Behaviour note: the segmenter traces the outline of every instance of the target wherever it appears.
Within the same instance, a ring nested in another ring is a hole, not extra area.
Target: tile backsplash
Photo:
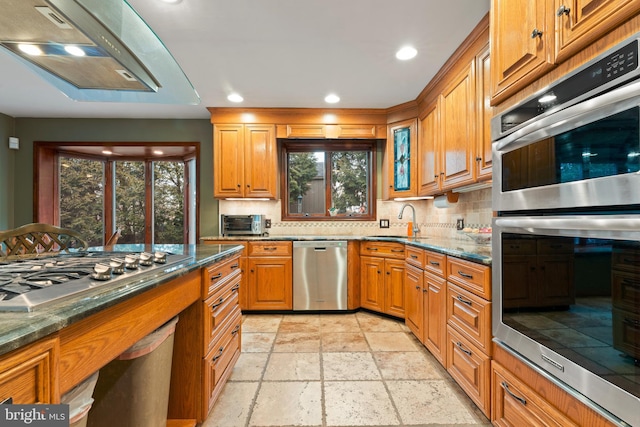
[[[281,221],[281,201],[219,200],[219,214],[264,214],[273,223],[269,231],[269,236],[325,235],[348,236],[387,235],[406,235],[408,222],[412,220],[411,209],[405,208],[402,219],[398,219],[399,210],[405,202],[377,200],[377,221]],[[458,202],[449,204],[443,208],[436,207],[433,200],[417,200],[408,202],[415,208],[417,221],[421,236],[457,237],[456,221],[462,218],[466,227],[481,227],[490,226],[493,213],[491,207],[491,188],[465,193],[460,193]],[[379,219],[389,219],[389,228],[380,228]]]

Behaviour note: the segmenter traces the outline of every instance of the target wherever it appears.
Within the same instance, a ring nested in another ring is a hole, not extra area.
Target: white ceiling
[[[131,5],[157,34],[173,55],[201,97],[201,105],[134,104],[72,101],[4,51],[0,52],[0,112],[13,117],[126,118],[209,118],[208,107],[386,108],[415,99],[443,64],[488,11],[491,0],[185,0],[171,6],[158,0],[128,0]],[[418,48],[418,57],[404,62],[395,59],[394,52],[406,43]],[[232,90],[240,93],[246,100],[241,104],[233,104],[225,98]],[[330,91],[339,94],[341,102],[332,106],[322,100]]]

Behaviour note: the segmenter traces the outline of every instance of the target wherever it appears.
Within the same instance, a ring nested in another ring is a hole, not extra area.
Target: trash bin
[[[94,393],[94,402],[88,417],[88,427],[94,427],[151,427],[166,426],[172,361],[174,334],[178,316],[138,342],[114,360],[101,369]]]
[[[61,403],[69,405],[69,415],[70,427],[85,427],[87,424],[87,415],[92,406],[94,400],[92,396],[99,376],[99,372],[96,372],[84,381],[62,396]]]

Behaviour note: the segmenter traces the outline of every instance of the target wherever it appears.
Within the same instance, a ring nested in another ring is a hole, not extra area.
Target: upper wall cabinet
[[[477,103],[477,111],[478,115],[477,130],[478,137],[477,144],[477,149],[475,155],[476,177],[478,181],[489,179],[492,177],[492,147],[490,122],[493,115],[493,110],[491,106],[490,67],[490,51],[488,43],[476,57],[476,81]]]
[[[557,64],[561,63],[596,41],[610,31],[640,12],[640,0],[492,0],[490,34],[492,54],[491,79],[492,104],[496,105],[544,74]]]
[[[544,73],[552,67],[554,62],[553,49],[554,43],[553,14],[552,3],[547,0],[492,0],[490,15],[491,64],[491,73],[492,101],[496,104]]]
[[[386,148],[387,168],[387,180],[389,188],[388,194],[389,198],[417,196],[417,161],[418,157],[417,150],[417,128],[415,119],[406,120],[389,125]]]
[[[238,197],[243,198],[268,198],[275,199],[277,192],[277,160],[275,130],[275,125],[229,124],[227,125],[214,125],[214,148],[213,152],[214,162],[214,196],[221,198]]]
[[[640,1],[636,0],[556,0],[555,14],[557,19],[556,24],[556,58],[558,62],[563,61],[580,50],[593,42],[603,35],[640,11]]]

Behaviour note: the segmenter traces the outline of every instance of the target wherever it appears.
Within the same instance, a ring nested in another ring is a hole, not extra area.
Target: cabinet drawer
[[[404,259],[405,257],[405,245],[401,243],[387,242],[378,242],[366,241],[361,243],[360,250],[361,255],[375,256],[391,258]]]
[[[448,324],[447,329],[447,360],[446,367],[448,372],[452,376],[465,392],[483,412],[488,417],[490,417],[490,393],[491,389],[490,376],[490,358],[482,352],[468,340],[460,334],[452,327]]]
[[[522,426],[526,425],[539,426],[575,427],[576,425],[534,391],[512,375],[495,360],[492,364],[492,409],[491,420],[494,426]]]
[[[425,259],[424,270],[432,273],[441,277],[445,277],[446,268],[447,264],[447,256],[443,254],[438,253],[429,251],[425,251]]]
[[[248,247],[248,256],[286,256],[292,254],[292,242],[274,242],[264,241],[262,242],[249,242]]]
[[[487,355],[491,355],[491,342],[492,338],[491,323],[491,303],[453,284],[449,283],[447,293],[447,322],[454,327],[476,346]]]
[[[235,360],[238,358],[241,350],[241,316],[239,308],[236,313],[214,344],[215,344],[211,350],[203,360],[204,368],[204,386],[207,406],[204,412],[205,414],[209,413],[217,398],[227,377],[229,376]]]
[[[635,359],[640,359],[640,314],[621,310],[615,308],[612,310],[613,344],[614,348],[621,351]]]
[[[491,300],[491,270],[489,267],[457,258],[447,257],[447,279],[453,282],[463,288],[487,300]]]
[[[562,254],[573,253],[574,247],[573,243],[571,239],[563,238],[554,239],[552,238],[547,238],[543,239],[537,239],[537,250],[538,254],[549,254],[553,255]]]
[[[625,310],[632,311],[637,310],[640,305],[640,275],[628,272],[613,270],[612,273],[612,302],[614,307]]]
[[[57,370],[59,349],[59,342],[56,338],[42,340],[14,351],[0,358],[0,402],[8,398],[13,398],[13,404],[33,404],[58,403],[59,399],[57,382],[58,378]]]
[[[615,248],[615,246],[612,255],[612,268],[615,269],[631,271],[640,271],[640,251],[636,250]]]
[[[424,267],[425,259],[425,250],[417,248],[407,245],[405,248],[405,259],[407,263],[415,266],[421,269],[425,268]]]
[[[204,336],[205,337],[204,350],[205,355],[211,349],[214,344],[214,339],[220,332],[220,327],[232,314],[238,308],[239,300],[240,276],[238,275],[232,280],[228,282],[204,302],[205,313]]]
[[[506,255],[535,255],[537,251],[536,241],[532,239],[512,239],[506,240],[506,238],[502,246],[503,254]]]
[[[241,273],[240,262],[239,256],[235,256],[231,258],[217,263],[203,270],[204,274],[203,283],[203,297],[206,298],[212,295],[219,287],[224,285],[230,278]]]

